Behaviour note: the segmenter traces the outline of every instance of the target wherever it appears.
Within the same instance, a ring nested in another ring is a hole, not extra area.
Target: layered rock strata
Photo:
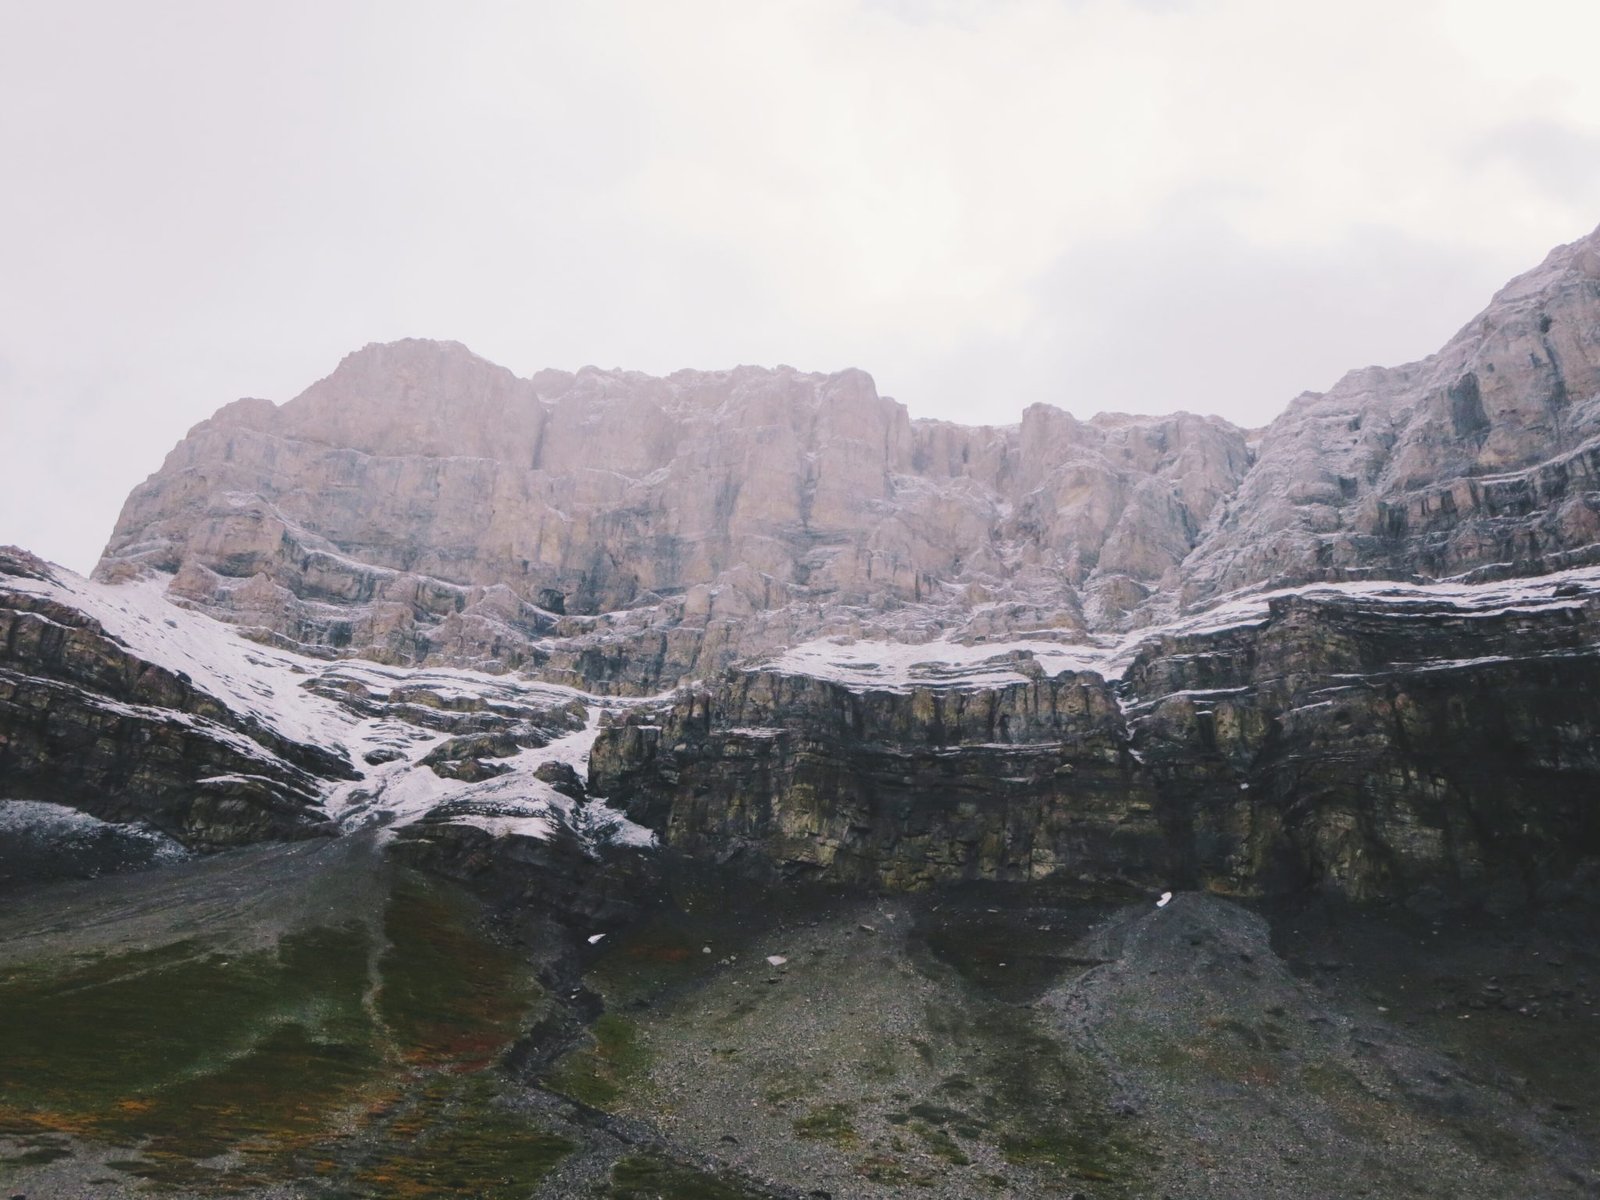
[[[1046,405],[1031,408],[1018,426],[992,428],[913,420],[858,370],[828,376],[748,367],[655,379],[629,372],[545,372],[524,381],[452,344],[414,341],[367,347],[292,402],[238,401],[195,428],[127,502],[98,573],[111,580],[145,568],[173,574],[171,594],[278,644],[404,662],[538,665],[592,682],[608,673],[631,690],[649,690],[843,623],[908,608],[912,622],[1002,598],[1024,622],[1077,628],[1135,605],[1184,558],[1216,503],[1235,490],[1249,463],[1242,432],[1216,418],[1101,416],[1085,423]]]
[[[1600,545],[1600,241],[1600,232],[1552,251],[1542,265],[1510,282],[1439,353],[1402,367],[1353,370],[1327,392],[1303,394],[1263,433],[1251,473],[1221,507],[1181,572],[1183,595],[1190,603],[1267,580],[1292,583],[1324,578],[1534,574],[1595,561]]]
[[[8,580],[48,578],[48,567],[30,555],[0,549],[0,775],[6,800],[37,800],[68,805],[110,821],[139,821],[195,845],[210,846],[328,831],[319,803],[327,780],[353,777],[349,762],[320,746],[294,741],[196,686],[189,677],[142,659],[80,608],[6,585]]]
[[[226,625],[169,604],[153,586],[101,586],[16,551],[0,551],[0,843],[0,857],[16,856],[58,827],[77,839],[88,826],[70,821],[72,809],[121,825],[95,839],[143,842],[157,829],[193,849],[346,831],[377,823],[399,831],[426,819],[440,836],[470,830],[539,841],[563,831],[579,855],[631,838],[618,815],[589,805],[577,772],[594,731],[593,698],[568,689],[454,669],[398,669],[350,659],[331,663],[257,646]],[[141,856],[95,853],[84,862],[135,863]],[[634,844],[648,844],[649,834],[631,829]]]
[[[287,405],[241,400],[195,428],[126,505],[98,574],[238,625],[283,667],[368,730],[329,741],[314,731],[326,708],[287,726],[257,718],[252,689],[296,695],[253,674],[218,693],[129,664],[91,669],[103,630],[57,613],[37,594],[14,604],[11,756],[19,779],[88,744],[56,793],[94,793],[112,818],[159,805],[121,722],[148,693],[190,738],[202,717],[282,762],[267,772],[244,773],[214,730],[171,753],[202,764],[204,787],[255,787],[304,808],[353,753],[374,771],[372,786],[338,792],[347,812],[421,815],[465,787],[473,828],[551,830],[587,802],[575,783],[533,773],[582,766],[600,696],[677,694],[649,707],[612,706],[589,765],[591,786],[682,850],[798,874],[903,888],[965,878],[1034,878],[1057,871],[1267,893],[1320,885],[1356,897],[1495,888],[1527,895],[1594,853],[1594,571],[1600,526],[1600,233],[1564,247],[1508,286],[1440,354],[1404,367],[1353,372],[1326,394],[1303,396],[1257,438],[1213,418],[1099,416],[1086,421],[1037,405],[1016,426],[972,428],[912,419],[865,376],[747,368],[652,377],[589,369],[520,379],[449,342],[369,346]],[[411,704],[401,673],[474,667],[465,709]],[[583,690],[525,695],[496,711],[490,673],[514,671]],[[387,695],[350,673],[297,656],[390,663]],[[99,714],[70,738],[50,710]]]
[[[1036,879],[1068,865],[1077,873],[1150,876],[1159,866],[1160,832],[1153,815],[1154,789],[1131,768],[1115,696],[1104,680],[1089,673],[971,692],[854,693],[836,682],[760,671],[735,671],[718,688],[689,691],[661,711],[632,711],[623,723],[603,730],[591,759],[591,789],[621,799],[634,819],[658,829],[669,844],[703,857],[758,856],[787,872],[898,888],[964,878]]]
[[[749,860],[760,869],[899,888],[970,879],[1031,879],[1055,873],[1264,895],[1318,888],[1360,899],[1423,895],[1526,898],[1567,878],[1600,851],[1600,623],[1600,572],[1582,571],[1519,587],[1368,589],[1327,587],[1269,597],[1211,627],[1193,621],[1108,650],[1102,669],[1048,675],[1026,656],[995,660],[997,671],[1024,677],[979,686],[796,676],[771,667],[734,670],[713,686],[686,690],[665,706],[637,709],[602,731],[591,759],[591,786],[693,855]],[[871,656],[872,647],[840,647],[837,653]]]
[[[1545,572],[1592,561],[1600,536],[1600,239],[1591,234],[1512,282],[1439,353],[1412,365],[1354,371],[1325,394],[1304,394],[1248,447],[1245,433],[1215,418],[1098,416],[1087,422],[1039,404],[1012,427],[972,427],[912,419],[858,370],[825,375],[748,367],[655,378],[623,371],[542,372],[523,380],[451,343],[412,341],[366,347],[288,404],[241,400],[195,428],[127,502],[99,569],[102,579],[164,571],[174,598],[245,627],[262,640],[323,654],[533,670],[560,682],[642,695],[819,634],[1013,634],[1049,629],[1089,633],[1156,623],[1242,587],[1333,579],[1487,577]]]

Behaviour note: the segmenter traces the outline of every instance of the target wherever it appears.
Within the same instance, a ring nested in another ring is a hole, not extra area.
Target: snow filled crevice
[[[57,567],[50,581],[7,575],[2,585],[12,591],[36,595],[76,609],[95,620],[134,656],[188,679],[198,689],[218,699],[238,716],[250,718],[288,740],[342,752],[352,718],[335,704],[314,695],[301,686],[306,677],[328,665],[244,640],[232,627],[170,603],[163,594],[168,578],[159,576],[132,583],[107,584],[85,579]]]

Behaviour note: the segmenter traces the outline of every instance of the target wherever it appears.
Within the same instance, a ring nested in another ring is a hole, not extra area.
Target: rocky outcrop
[[[1182,560],[1216,503],[1235,489],[1248,464],[1242,433],[1223,421],[1189,416],[1076,418],[1036,405],[1016,427],[976,428],[913,420],[858,370],[819,376],[785,368],[679,373],[665,379],[589,369],[518,379],[455,344],[413,341],[365,348],[289,404],[241,400],[195,428],[127,502],[98,572],[110,579],[144,568],[173,573],[172,595],[278,643],[397,662],[451,661],[506,668],[532,662],[564,678],[611,676],[633,689],[653,688],[834,626],[851,606],[870,614],[930,604],[960,616],[972,601],[1017,603],[1022,621],[1074,625],[1123,613]],[[627,662],[604,670],[607,650]]]
[[[325,831],[319,804],[322,781],[353,776],[349,763],[318,746],[294,742],[196,687],[190,679],[137,657],[81,609],[5,585],[8,578],[49,578],[49,568],[31,555],[0,549],[0,772],[5,798],[64,804],[107,820],[143,822],[191,845],[214,846]]]
[[[1088,421],[1036,404],[1012,427],[978,427],[914,420],[859,370],[823,375],[749,367],[655,378],[623,371],[543,372],[523,380],[452,343],[410,341],[366,347],[288,404],[241,400],[196,427],[127,502],[98,571],[104,580],[165,571],[174,599],[243,626],[260,640],[325,655],[536,670],[548,680],[644,695],[818,635],[1006,635],[1051,629],[1090,633],[1152,625],[1239,588],[1333,579],[1487,577],[1561,570],[1600,556],[1600,333],[1600,236],[1592,234],[1511,283],[1441,352],[1418,363],[1353,372],[1326,394],[1304,394],[1249,447],[1243,432],[1214,418],[1098,416]]]
[[[116,872],[178,862],[187,854],[177,842],[138,823],[126,824],[102,821],[70,807],[45,802],[9,800],[0,805],[0,893],[15,887],[69,878],[92,878]]]
[[[1594,561],[1600,550],[1600,303],[1600,236],[1600,232],[1553,251],[1542,265],[1510,282],[1442,351],[1415,364],[1353,371],[1326,394],[1303,394],[1264,432],[1253,469],[1214,519],[1182,570],[1183,595],[1191,604],[1241,586],[1324,578],[1534,574]]]
[[[1600,853],[1600,623],[1600,572],[1578,572],[1537,587],[1462,589],[1451,599],[1417,588],[1390,594],[1323,588],[1272,598],[1235,623],[1154,633],[1134,649],[1122,681],[1080,671],[995,687],[857,689],[838,681],[755,670],[733,671],[714,687],[684,692],[662,709],[641,709],[603,730],[591,758],[591,786],[661,833],[666,843],[700,856],[749,860],[759,869],[900,888],[965,879],[1030,879],[1054,873],[1264,895],[1323,889],[1353,898],[1533,896]]]
[[[1160,868],[1160,834],[1151,808],[1156,795],[1127,753],[1118,706],[1110,687],[1098,675],[1070,675],[992,690],[854,693],[835,682],[763,671],[735,671],[714,689],[688,691],[662,711],[638,710],[602,732],[590,760],[590,790],[616,798],[634,820],[658,829],[666,843],[698,857],[748,857],[789,874],[901,888],[969,878],[1036,879],[1063,868],[1084,876],[1151,876]]]
[[[324,664],[309,686],[359,718],[395,726],[356,749],[398,795],[412,748],[436,777],[481,786],[485,821],[505,821],[533,747],[580,734],[589,710],[569,696],[496,705],[481,673],[465,694],[407,687],[419,664],[518,671],[595,694],[652,695],[695,680],[664,704],[612,710],[589,763],[591,786],[689,854],[746,860],[763,870],[904,888],[963,878],[1030,879],[1059,871],[1263,893],[1323,886],[1354,898],[1497,889],[1527,895],[1594,852],[1595,592],[1600,514],[1600,232],[1509,284],[1443,351],[1417,364],[1354,372],[1325,395],[1304,395],[1255,442],[1225,422],[1193,416],[1076,418],[1040,405],[1006,428],[915,421],[857,370],[824,376],[748,367],[654,377],[589,369],[520,379],[449,342],[369,346],[288,404],[241,400],[195,428],[128,501],[99,570],[240,626],[257,641],[329,659],[369,656],[391,665],[385,678]],[[295,768],[292,750],[247,714],[238,730]],[[582,791],[534,778],[541,806],[579,805]],[[854,642],[890,663],[829,663],[830,647]],[[177,692],[156,707],[226,722]],[[934,665],[889,682],[900,659],[924,653]],[[109,767],[91,785],[133,794]],[[32,672],[35,697],[67,668]],[[64,745],[27,750],[41,764]]]
[[[1128,737],[1159,793],[1175,861],[1190,865],[1177,881],[1283,893],[1317,886],[1359,899],[1413,897],[1429,890],[1481,899],[1497,892],[1525,899],[1566,878],[1584,859],[1600,854],[1600,812],[1593,800],[1600,777],[1600,704],[1594,700],[1600,679],[1600,598],[1591,579],[1577,595],[1524,609],[1475,609],[1443,600],[1385,603],[1333,593],[1290,596],[1271,602],[1264,625],[1160,640],[1144,647],[1128,673]]]

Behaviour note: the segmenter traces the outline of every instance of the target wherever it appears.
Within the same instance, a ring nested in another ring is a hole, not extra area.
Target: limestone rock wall
[[[676,846],[703,858],[746,860],[758,869],[899,888],[964,879],[1024,879],[1054,872],[1259,895],[1324,890],[1361,900],[1420,896],[1530,898],[1600,854],[1600,578],[1525,607],[1466,607],[1440,600],[1306,594],[1273,601],[1264,622],[1149,639],[1115,686],[1090,671],[979,690],[854,691],[823,679],[744,670],[604,729],[591,760],[591,783]]]
[[[1194,417],[1078,419],[1038,405],[1016,427],[974,428],[913,420],[858,370],[818,376],[784,368],[678,373],[665,379],[591,369],[519,379],[452,343],[410,342],[367,347],[287,405],[241,400],[195,428],[126,503],[98,572],[106,579],[149,568],[174,574],[173,595],[283,644],[398,661],[457,661],[509,667],[550,657],[542,642],[618,628],[579,618],[637,612],[624,636],[642,626],[693,630],[663,673],[718,669],[742,654],[785,644],[791,630],[813,631],[852,604],[877,613],[921,605],[960,615],[974,599],[1021,598],[1053,622],[1082,622],[1084,606],[1118,615],[1176,568],[1218,500],[1234,491],[1248,464],[1242,433],[1223,421]],[[750,628],[750,615],[784,610],[781,618]],[[557,653],[557,668],[582,669]]]
[[[1183,598],[1192,604],[1238,587],[1266,582],[1361,576],[1442,578],[1467,573],[1533,574],[1595,560],[1600,539],[1600,236],[1600,232],[1553,251],[1542,265],[1510,282],[1443,350],[1417,364],[1353,371],[1326,394],[1303,394],[1264,432],[1253,468],[1236,493],[1221,506],[1182,570]]]
[[[742,857],[789,875],[904,889],[960,879],[1034,879],[1065,869],[1081,876],[1146,876],[1159,872],[1160,837],[1151,809],[1155,796],[1128,756],[1116,699],[1103,679],[1087,674],[973,692],[925,690],[858,694],[825,680],[754,671],[732,673],[716,688],[686,692],[661,711],[637,711],[602,733],[591,760],[591,789],[620,799],[634,819],[661,829],[666,843],[700,858]]]
[[[1441,352],[1415,364],[1354,371],[1326,394],[1304,394],[1249,447],[1244,432],[1214,418],[1101,416],[1087,420],[1038,404],[1006,428],[914,420],[859,370],[826,375],[749,367],[655,378],[623,371],[542,372],[523,380],[452,343],[410,341],[365,347],[288,404],[241,400],[196,427],[126,503],[98,572],[109,580],[153,569],[171,574],[172,596],[283,646],[387,661],[533,669],[553,678],[645,693],[820,634],[865,631],[916,639],[938,630],[985,636],[1051,628],[1089,633],[1151,624],[1240,588],[1314,580],[1536,574],[1597,559],[1600,532],[1600,236],[1591,234],[1510,283]]]
[[[0,549],[0,779],[6,800],[33,799],[69,805],[106,820],[143,822],[194,846],[217,846],[326,831],[319,803],[324,780],[352,777],[350,764],[319,747],[292,742],[242,717],[183,677],[131,654],[90,617],[75,608],[5,587],[7,575],[47,569],[38,560]]]
[[[826,375],[750,367],[658,377],[589,368],[519,378],[452,343],[410,341],[364,348],[288,404],[241,400],[196,427],[127,502],[98,571],[102,580],[164,572],[169,598],[245,627],[255,639],[328,657],[514,669],[595,692],[678,695],[606,728],[590,761],[593,785],[692,854],[749,859],[769,869],[901,888],[960,878],[1027,878],[1059,869],[1255,892],[1325,886],[1357,898],[1500,887],[1532,891],[1596,851],[1596,577],[1578,571],[1569,602],[1457,604],[1453,585],[1422,595],[1336,589],[1277,596],[1260,622],[1184,622],[1233,595],[1316,581],[1541,579],[1600,559],[1600,230],[1511,282],[1441,351],[1415,364],[1353,371],[1325,394],[1303,394],[1259,437],[1203,416],[1079,418],[1041,404],[1005,428],[914,420],[859,370]],[[864,690],[770,665],[769,653],[826,638],[1002,645],[1021,635],[1105,649],[1119,634],[1144,638],[1123,679],[1081,671],[994,686]],[[12,739],[47,736],[47,722],[13,717]],[[54,669],[32,671],[27,690],[61,685]],[[64,659],[87,671],[93,634]],[[13,643],[44,638],[14,616]],[[50,708],[17,692],[12,712]]]
[[[1193,864],[1181,882],[1221,879],[1256,890],[1291,892],[1315,886],[1362,899],[1412,896],[1425,889],[1482,897],[1498,887],[1526,899],[1599,853],[1600,715],[1600,596],[1587,587],[1567,604],[1528,611],[1470,611],[1447,602],[1388,604],[1336,597],[1291,596],[1274,602],[1266,624],[1191,637],[1163,638],[1144,647],[1128,674],[1127,735],[1170,816],[1175,859]]]

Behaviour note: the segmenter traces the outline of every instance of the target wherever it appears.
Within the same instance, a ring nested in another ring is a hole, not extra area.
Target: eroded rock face
[[[767,870],[905,888],[962,878],[1032,879],[1056,870],[1270,893],[1322,886],[1357,898],[1493,888],[1529,894],[1594,851],[1594,600],[1600,524],[1600,232],[1513,281],[1441,352],[1417,364],[1353,372],[1325,395],[1303,395],[1255,442],[1225,422],[1191,416],[1078,418],[1041,405],[1007,428],[915,421],[857,370],[826,376],[753,368],[652,377],[590,369],[520,379],[448,342],[368,346],[287,405],[241,400],[195,428],[128,501],[98,573],[105,580],[162,572],[170,599],[242,626],[258,640],[327,657],[515,669],[592,693],[651,695],[686,685],[667,703],[611,719],[590,760],[591,786],[692,854],[747,859]],[[929,657],[1032,639],[1043,655],[1065,642],[1107,660],[975,684],[951,674],[899,689],[850,682],[773,653],[850,638],[929,645]],[[1463,598],[1455,582],[1427,594],[1309,588],[1317,582],[1456,579],[1461,587],[1522,576],[1541,580],[1534,603]],[[526,740],[473,724],[436,756],[441,771],[493,775]],[[1287,585],[1250,620],[1196,618],[1210,606]]]
[[[1152,814],[1153,790],[1133,769],[1115,696],[1100,676],[1070,675],[993,690],[858,694],[830,681],[758,671],[735,671],[716,689],[687,691],[665,710],[632,712],[624,722],[603,731],[591,757],[590,788],[625,802],[630,817],[660,829],[667,842],[698,857],[741,855],[767,860],[781,873],[900,888],[971,878],[1034,880],[1063,867],[1088,877],[1157,874],[1160,836]]]
[[[1425,889],[1482,897],[1500,889],[1523,899],[1564,878],[1584,859],[1600,853],[1600,811],[1592,801],[1600,779],[1597,626],[1600,598],[1588,588],[1569,602],[1532,611],[1469,611],[1444,602],[1397,605],[1314,593],[1273,602],[1265,625],[1158,642],[1145,648],[1128,673],[1129,739],[1153,780],[1175,849],[1172,858],[1193,866],[1181,883],[1221,880],[1255,891],[1288,893],[1318,887],[1362,899],[1416,895]]]
[[[141,822],[196,846],[215,846],[328,831],[318,804],[324,780],[352,777],[351,765],[320,747],[294,742],[240,715],[185,677],[138,658],[78,608],[6,587],[7,577],[48,578],[48,567],[30,555],[0,549],[0,775],[6,800],[36,800],[68,805],[107,820]]]
[[[825,375],[749,367],[657,377],[588,368],[520,379],[452,343],[410,341],[366,347],[287,405],[241,400],[195,428],[127,502],[98,571],[107,580],[150,569],[171,573],[172,596],[282,646],[385,660],[536,669],[548,679],[646,694],[820,634],[880,633],[917,639],[937,629],[986,636],[1041,629],[1116,631],[1158,621],[1242,587],[1314,580],[1538,573],[1591,561],[1600,535],[1600,325],[1600,239],[1592,234],[1508,285],[1445,349],[1418,364],[1354,371],[1327,394],[1300,396],[1249,450],[1243,432],[1214,418],[1098,416],[1087,421],[1039,404],[1007,428],[913,420],[858,370]]]
[[[856,691],[839,682],[748,669],[603,729],[591,759],[591,784],[678,847],[703,857],[748,859],[780,872],[902,888],[967,879],[1032,879],[1053,873],[1268,895],[1323,890],[1362,900],[1434,893],[1447,898],[1499,895],[1520,903],[1600,853],[1600,575],[1550,585],[1517,601],[1310,591],[1266,602],[1262,615],[1222,628],[1150,637],[1116,685],[1089,671],[994,687]]]
[[[1181,562],[1218,499],[1234,491],[1248,464],[1242,433],[1219,419],[1100,417],[1086,423],[1043,405],[1030,409],[1019,426],[984,429],[913,420],[858,370],[827,376],[743,367],[723,372],[681,372],[665,379],[590,369],[518,379],[455,344],[414,341],[365,348],[289,404],[241,400],[192,430],[158,473],[131,494],[99,569],[105,579],[142,567],[174,573],[173,594],[280,643],[401,662],[430,660],[515,666],[528,661],[588,676],[584,635],[661,661],[622,671],[624,682],[647,687],[815,632],[853,605],[874,613],[925,603],[960,616],[973,599],[1037,598],[1026,618],[1081,625],[1085,613],[1117,615]],[[651,647],[658,629],[686,631],[669,647]],[[551,648],[539,641],[553,633],[574,643]],[[634,620],[584,619],[630,610]],[[952,580],[977,591],[951,594]]]
[[[1265,431],[1252,472],[1216,516],[1183,569],[1183,597],[1192,602],[1255,583],[1358,576],[1439,578],[1477,571],[1528,575],[1594,560],[1600,534],[1600,273],[1600,232],[1553,251],[1542,265],[1510,282],[1442,351],[1418,363],[1353,371],[1326,394],[1303,394]]]

